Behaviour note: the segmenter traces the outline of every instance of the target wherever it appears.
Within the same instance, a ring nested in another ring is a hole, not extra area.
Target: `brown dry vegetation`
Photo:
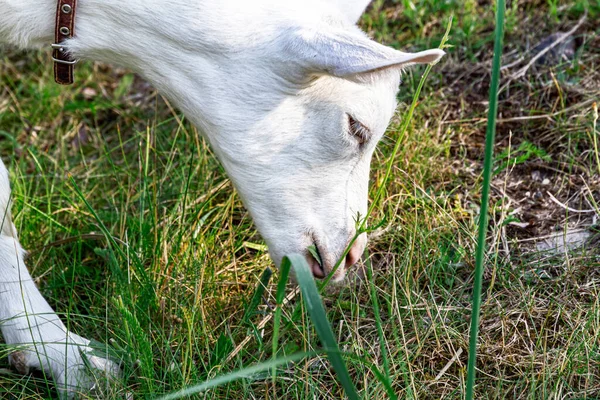
[[[45,53],[0,52],[0,150],[11,166],[15,196],[15,217],[24,245],[32,251],[28,263],[52,305],[61,311],[69,310],[76,333],[112,343],[141,363],[128,370],[111,396],[117,398],[132,390],[139,397],[170,391],[271,357],[272,325],[255,329],[274,304],[270,293],[248,324],[242,317],[262,270],[271,265],[251,222],[206,144],[170,105],[142,80],[122,70],[96,64],[80,67],[75,88],[54,87]],[[600,101],[600,41],[599,4],[572,0],[553,8],[552,1],[525,0],[508,4],[504,65],[501,87],[495,173],[482,310],[477,398],[552,399],[600,398],[600,255],[598,249],[600,193],[600,165],[595,141],[593,103]],[[374,292],[379,303],[392,383],[400,398],[459,399],[464,395],[474,254],[493,35],[493,10],[486,2],[376,1],[361,23],[374,37],[396,46],[420,48],[438,45],[451,13],[455,16],[448,54],[430,76],[383,201],[373,217],[370,251],[375,269]],[[330,291],[324,300],[341,347],[384,369],[370,283],[357,277],[345,287]],[[212,391],[205,398],[339,398],[342,392],[325,360],[315,357],[281,370],[274,386],[267,375]],[[281,353],[318,347],[318,339],[300,311],[297,296],[285,312]],[[372,187],[378,188],[399,127],[422,70],[405,75],[398,115],[375,156]],[[0,374],[0,398],[46,398],[54,393],[42,380],[26,381],[12,373]],[[579,22],[587,5],[587,20],[551,56],[533,64],[521,78],[512,77],[540,51],[539,43],[559,32],[568,32]],[[134,250],[147,275],[136,270],[136,262],[120,259],[113,265],[97,220]],[[349,367],[364,398],[385,398],[384,390],[363,362],[350,361]],[[68,171],[99,217],[94,217],[65,176]],[[123,271],[133,274],[134,282],[124,285]],[[140,332],[126,333],[125,324],[140,326]],[[571,249],[562,245],[568,239],[582,241]],[[238,351],[232,350],[247,337],[251,339]]]

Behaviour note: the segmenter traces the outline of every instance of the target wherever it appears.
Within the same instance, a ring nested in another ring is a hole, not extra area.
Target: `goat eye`
[[[365,126],[360,122],[355,119],[355,118],[348,114],[348,120],[349,130],[350,134],[356,138],[356,139],[361,145],[367,142],[371,138],[371,133],[370,129]]]

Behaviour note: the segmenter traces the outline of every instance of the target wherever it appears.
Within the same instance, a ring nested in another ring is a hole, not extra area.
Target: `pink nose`
[[[338,271],[348,269],[358,262],[361,257],[364,246],[362,242],[357,239],[353,244],[348,253],[343,264],[338,267]],[[312,271],[314,277],[318,279],[322,279],[326,277],[326,275],[330,273],[334,265],[323,265],[320,263],[309,253],[307,256],[307,260]],[[325,253],[320,253],[321,261],[326,262],[323,257],[327,257]],[[320,252],[325,250],[319,249]]]
[[[358,262],[361,258],[364,247],[360,242],[359,240],[356,240],[353,244],[345,259],[345,265],[346,269],[348,269]]]

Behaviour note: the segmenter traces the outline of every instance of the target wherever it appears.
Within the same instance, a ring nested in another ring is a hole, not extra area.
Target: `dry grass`
[[[28,265],[54,308],[68,313],[75,332],[106,342],[110,339],[129,356],[125,378],[114,390],[142,396],[170,391],[270,357],[271,324],[255,328],[274,303],[270,294],[248,324],[242,318],[261,271],[271,266],[261,241],[225,175],[196,131],[142,80],[124,71],[94,64],[79,68],[76,88],[57,88],[51,81],[46,54],[0,52],[0,146],[3,158],[11,164],[15,199],[15,219],[24,245],[32,250]],[[600,47],[598,7],[590,3],[587,19],[573,36],[574,56],[532,66],[522,78],[510,78],[535,55],[535,45],[551,34],[573,28],[583,14],[584,1],[569,1],[555,9],[552,2],[529,0],[509,4],[505,65],[521,61],[503,72],[497,147],[498,169],[493,185],[491,243],[485,272],[477,398],[575,399],[600,397],[600,262],[597,237],[600,196],[600,168],[594,143],[592,102],[600,100]],[[466,366],[475,234],[483,148],[492,32],[492,9],[471,0],[460,4],[422,0],[418,2],[376,2],[362,22],[375,36],[392,44],[413,43],[415,47],[437,46],[450,13],[456,15],[449,55],[429,80],[385,197],[377,208],[371,225],[382,224],[371,234],[371,251],[393,386],[401,398],[462,399]],[[204,398],[339,398],[341,392],[327,364],[319,357],[279,370],[277,382],[260,376],[207,393]],[[349,285],[327,293],[329,316],[342,347],[381,367],[382,361],[370,290],[358,276]],[[310,325],[304,318],[296,297],[284,313],[281,352],[290,353],[319,345]],[[54,393],[43,381],[0,374],[0,398],[46,398]],[[113,257],[99,231],[99,223],[65,177],[68,171],[110,234],[127,243],[129,258]],[[362,361],[349,361],[351,372],[364,398],[384,398],[384,390]],[[407,106],[403,103],[373,162],[373,188],[377,188],[401,118]],[[563,238],[574,232],[587,232],[586,245],[573,250],[540,250],[552,234]],[[401,100],[409,101],[421,73],[416,71],[405,76]],[[248,336],[252,338],[230,359],[234,347]]]

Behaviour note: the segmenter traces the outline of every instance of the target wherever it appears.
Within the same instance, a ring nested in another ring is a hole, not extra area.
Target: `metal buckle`
[[[52,60],[57,63],[69,65],[73,65],[77,63],[78,63],[79,60],[75,60],[71,61],[61,60],[54,57],[52,57]],[[53,50],[57,50],[61,52],[64,52],[64,47],[62,44],[58,44],[53,43],[51,46]]]
[[[53,57],[52,56],[53,61],[57,63],[70,65],[74,65],[79,62],[77,61],[79,60],[69,61],[68,61],[57,59]]]

